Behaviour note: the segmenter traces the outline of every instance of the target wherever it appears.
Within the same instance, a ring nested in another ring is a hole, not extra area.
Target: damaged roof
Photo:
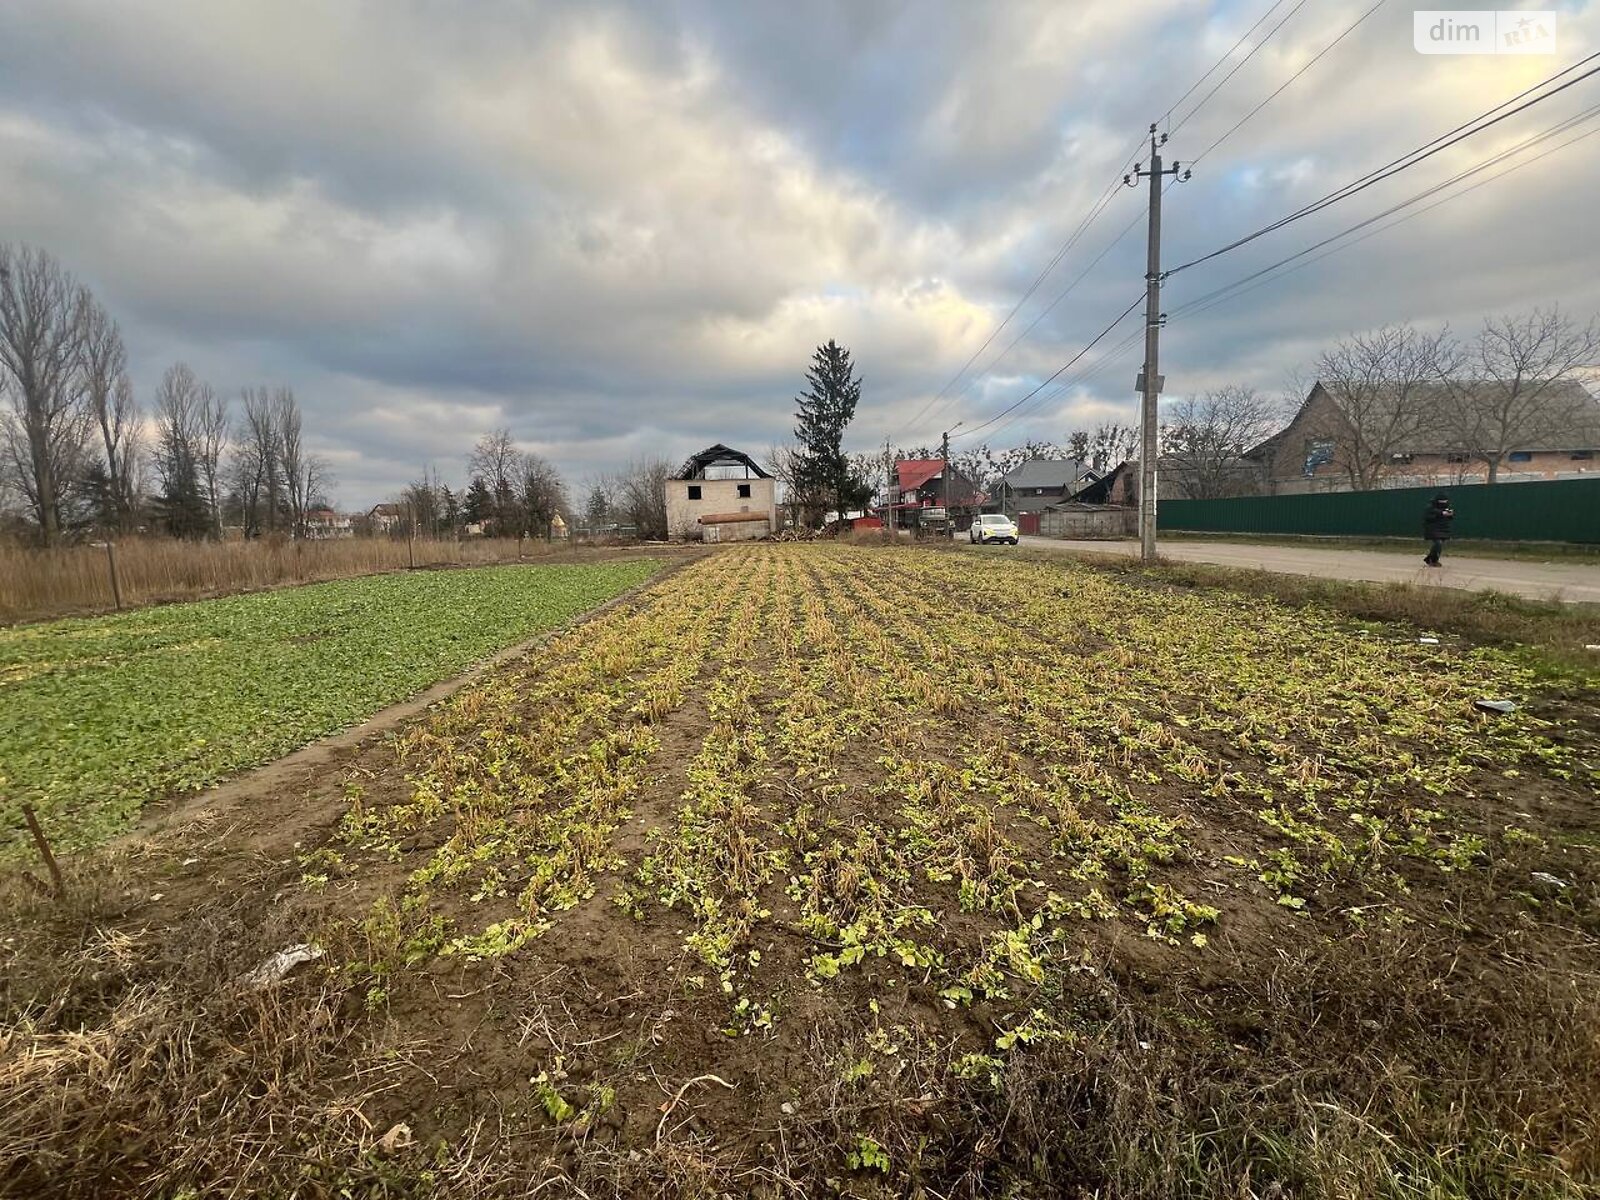
[[[703,479],[707,469],[714,466],[743,466],[757,478],[772,478],[748,455],[719,443],[711,446],[691,456],[673,478],[677,480]]]

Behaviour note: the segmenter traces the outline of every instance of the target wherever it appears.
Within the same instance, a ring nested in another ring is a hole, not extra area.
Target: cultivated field
[[[588,566],[513,567],[376,576],[123,614],[0,630],[0,853],[23,836],[18,802],[32,802],[57,844],[81,847],[122,828],[150,801],[192,790],[348,726],[501,648],[561,622],[649,577],[657,563],[637,561]]]
[[[1600,838],[1595,834],[1600,745],[1594,691],[1543,679],[1509,653],[1243,594],[998,556],[817,546],[759,546],[711,555],[489,676],[331,777],[310,777],[79,867],[64,905],[13,890],[20,921],[5,943],[0,1104],[0,1185],[16,1195],[466,1195],[1544,1197],[1600,1195]],[[269,952],[299,942],[327,953],[265,988],[243,976]],[[1517,699],[1509,716],[1475,710],[1481,697]]]

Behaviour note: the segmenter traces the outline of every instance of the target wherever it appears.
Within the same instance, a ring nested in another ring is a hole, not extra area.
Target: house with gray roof
[[[1566,379],[1546,383],[1521,381],[1519,393],[1508,393],[1504,384],[1493,381],[1452,380],[1411,385],[1405,389],[1378,387],[1362,398],[1370,433],[1358,427],[1332,385],[1317,381],[1287,427],[1241,455],[1263,473],[1268,491],[1278,494],[1355,489],[1358,478],[1370,477],[1367,487],[1441,486],[1490,480],[1505,482],[1583,477],[1600,469],[1600,403],[1579,381]]]
[[[1040,512],[1048,506],[1069,499],[1083,488],[1095,482],[1100,477],[1086,465],[1076,459],[1051,459],[1040,458],[1027,461],[1002,476],[997,482],[992,493],[993,500],[1007,513]]]

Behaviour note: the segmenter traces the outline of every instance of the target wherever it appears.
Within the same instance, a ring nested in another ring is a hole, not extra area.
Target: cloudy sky
[[[1221,145],[1212,144],[1372,6],[1372,0],[950,0],[539,2],[532,0],[5,0],[0,5],[0,238],[47,247],[98,294],[121,322],[145,401],[166,364],[183,359],[225,393],[257,383],[292,385],[346,508],[383,500],[429,465],[458,480],[474,439],[498,425],[557,462],[573,486],[646,454],[678,459],[715,440],[760,452],[786,436],[811,349],[832,336],[851,349],[867,384],[850,448],[930,442],[956,421],[975,427],[1037,386],[1141,292],[1143,193],[1120,189],[960,382],[947,387],[1122,172],[1151,120],[1173,128],[1167,157],[1201,163],[1165,200],[1168,265],[1218,246],[1402,154],[1595,50],[1600,23],[1589,3],[1562,7],[1553,56],[1419,56],[1412,47],[1412,7],[1389,0]],[[1600,118],[1520,151],[1455,189],[1526,164],[1409,221],[1205,311],[1179,317],[1182,305],[1505,151],[1600,103],[1599,75],[1386,183],[1169,282],[1163,360],[1169,396],[1235,381],[1274,390],[1332,337],[1393,320],[1472,326],[1482,315],[1555,302],[1587,316],[1600,308],[1594,214],[1600,182],[1600,137],[1557,150]],[[975,437],[1002,446],[1134,414],[1137,348],[1104,358],[1138,328],[1131,318],[1032,403]],[[1199,89],[1172,106],[1271,7],[1273,15]],[[1081,275],[1081,279],[998,363],[993,360]]]

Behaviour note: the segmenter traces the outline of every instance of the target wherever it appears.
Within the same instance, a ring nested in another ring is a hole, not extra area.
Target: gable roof
[[[1511,448],[1525,451],[1556,451],[1600,449],[1600,403],[1580,381],[1568,379],[1550,384],[1542,399],[1564,417],[1570,409],[1574,417],[1532,439],[1532,443]],[[1425,427],[1390,448],[1393,454],[1446,454],[1457,450],[1447,418],[1448,408],[1463,395],[1491,400],[1503,385],[1493,381],[1455,381],[1412,385],[1411,395],[1416,406],[1428,409],[1436,419],[1420,423]],[[1330,389],[1317,379],[1287,427],[1242,453],[1244,458],[1259,461],[1271,455],[1294,431],[1319,395],[1334,403]],[[1376,399],[1394,401],[1398,388],[1379,390]]]
[[[1132,460],[1124,460],[1108,473],[1077,492],[1073,499],[1081,503],[1104,504],[1108,502],[1117,482],[1125,472],[1133,466]]]
[[[896,466],[897,481],[903,491],[920,489],[928,483],[942,474],[945,465],[942,459],[907,459],[897,461]]]
[[[1072,459],[1055,459],[1037,458],[1026,461],[1000,478],[999,484],[1010,489],[1067,487],[1087,477],[1093,479],[1093,472],[1080,461]]]
[[[742,465],[757,478],[772,478],[748,455],[719,443],[711,446],[691,456],[673,478],[678,480],[701,479],[709,467],[717,465]]]

